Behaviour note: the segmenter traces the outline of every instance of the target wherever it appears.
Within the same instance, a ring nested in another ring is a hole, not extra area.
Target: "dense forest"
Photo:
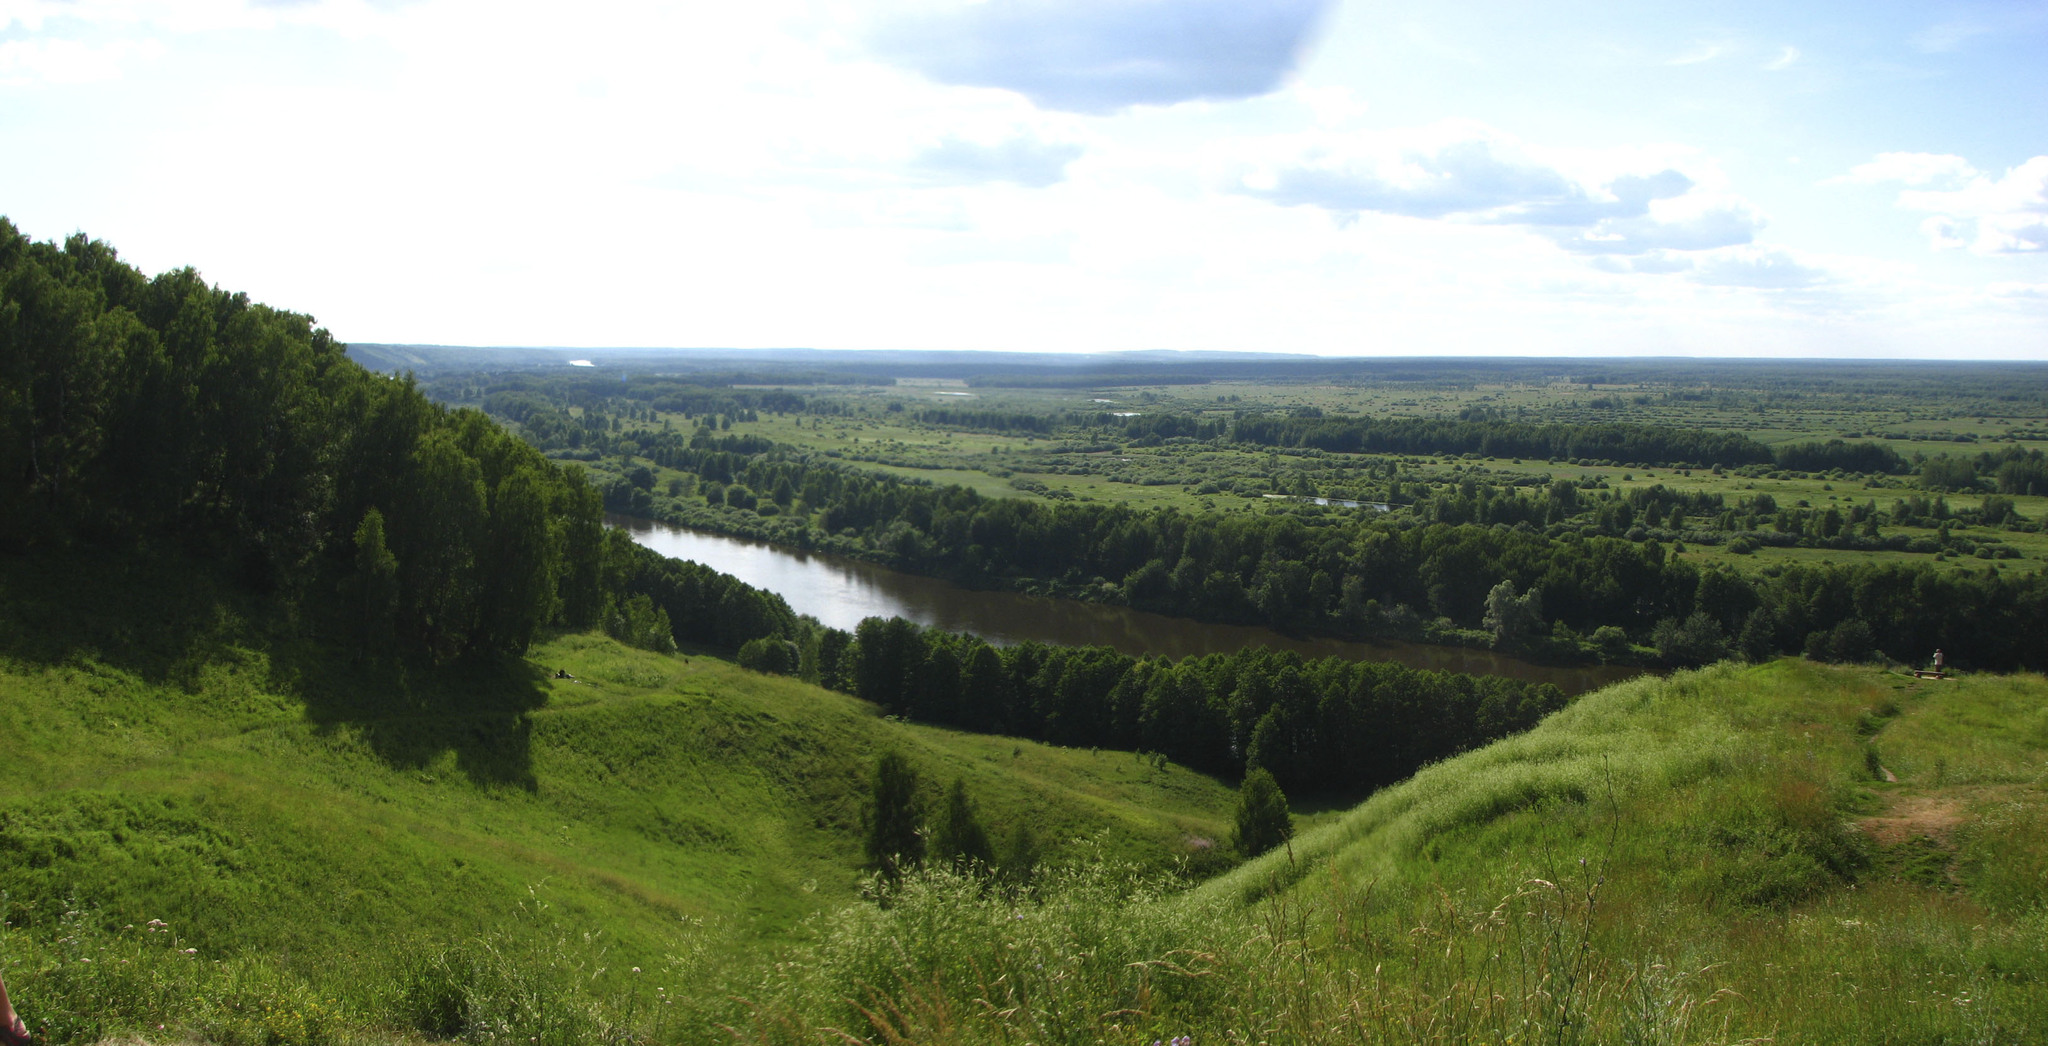
[[[1107,648],[1051,647],[1030,642],[996,649],[975,636],[927,630],[901,619],[867,619],[857,629],[850,691],[915,719],[1075,745],[1152,752],[1199,770],[1232,776],[1263,767],[1289,789],[1360,789],[1392,784],[1434,761],[1528,728],[1567,702],[1557,687],[1496,677],[1411,669],[1397,664],[1328,658],[1304,661],[1297,655],[1263,649],[1172,661],[1132,658]]]
[[[408,381],[365,371],[309,319],[208,285],[189,267],[148,279],[106,245],[78,234],[61,245],[31,242],[0,218],[0,462],[0,548],[15,553],[68,545],[171,551],[221,563],[243,582],[293,600],[339,602],[359,650],[441,660],[521,654],[541,627],[625,626],[631,570],[607,556],[599,496],[576,469],[552,462],[481,412],[439,407]],[[740,602],[780,602],[754,592]]]

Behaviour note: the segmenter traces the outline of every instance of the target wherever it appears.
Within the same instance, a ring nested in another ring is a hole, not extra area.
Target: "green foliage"
[[[730,1015],[716,984],[751,983],[766,952],[791,938],[806,915],[855,900],[873,751],[893,747],[944,777],[967,779],[982,816],[1046,840],[1048,861],[1065,862],[1077,838],[1095,836],[1116,859],[1170,868],[1186,832],[1215,835],[1227,818],[1227,790],[1179,767],[893,722],[855,699],[705,657],[666,658],[587,633],[543,638],[531,663],[359,663],[354,656],[355,605],[313,605],[305,622],[279,612],[284,595],[251,593],[176,555],[137,558],[48,552],[0,561],[0,875],[0,951],[8,989],[46,1041],[348,1042],[437,1033],[488,1042],[689,1041]],[[301,629],[339,637],[333,647],[306,640]]]
[[[944,807],[931,832],[930,852],[933,857],[962,871],[992,870],[996,864],[993,848],[967,790],[964,778],[956,777],[947,793]]]
[[[1255,767],[1247,773],[1240,786],[1235,821],[1235,833],[1232,846],[1247,857],[1261,855],[1293,837],[1293,826],[1286,799],[1271,774],[1262,768]]]
[[[781,675],[792,675],[797,673],[800,652],[798,646],[792,641],[778,638],[760,637],[742,644],[737,653],[737,662],[743,667],[753,671]]]
[[[1882,730],[1961,730],[2048,686],[2037,677],[1940,684],[1899,697],[1897,676],[1783,661],[1751,669],[1720,668],[1610,687],[1529,733],[1438,765],[1295,840],[1293,855],[1271,854],[1187,895],[1102,861],[1048,877],[1030,896],[1006,896],[938,867],[903,880],[884,906],[850,906],[819,922],[816,936],[742,994],[749,1001],[735,1026],[743,1037],[777,1040],[820,1026],[882,1041],[1010,1042],[1193,1041],[1702,1042],[2032,1041],[2048,1028],[2048,926],[2031,903],[1989,912],[1976,904],[2047,868],[2038,804],[1985,795],[1971,807],[1986,818],[1952,849],[1924,836],[1885,853],[1847,818],[1872,802],[1860,759],[1863,717],[1893,701],[1898,712]],[[1996,730],[1999,760],[2048,752],[2027,719]]]
[[[605,616],[605,633],[627,645],[660,653],[674,653],[677,648],[669,618],[665,609],[656,606],[646,594],[635,594],[613,605]]]
[[[348,626],[362,651],[395,651],[442,663],[464,655],[517,656],[566,608],[583,625],[594,615],[593,593],[565,546],[594,536],[599,506],[583,494],[581,480],[474,411],[447,411],[428,402],[411,383],[364,372],[311,320],[208,285],[190,268],[145,279],[102,244],[77,236],[63,244],[29,243],[0,218],[0,374],[0,458],[23,467],[0,470],[0,547],[17,549],[79,543],[107,549],[148,547],[165,539],[200,551],[245,583],[301,599],[325,599],[339,587],[361,609]]]
[[[925,855],[924,813],[917,772],[901,753],[890,751],[878,756],[871,775],[871,790],[865,846],[869,864],[890,878],[898,877],[906,870],[921,863]]]
[[[1511,648],[1539,631],[1543,623],[1540,593],[1535,588],[1520,596],[1516,596],[1514,582],[1504,579],[1489,592],[1486,601],[1486,612],[1482,623],[1485,628],[1493,633],[1494,645],[1501,648]]]
[[[373,508],[366,512],[354,535],[356,551],[353,595],[360,608],[358,648],[364,655],[381,656],[387,652],[395,638],[395,617],[399,599],[398,567],[396,559],[386,546],[383,516]]]
[[[1810,660],[1838,663],[1856,663],[1871,660],[1875,652],[1874,638],[1870,626],[1859,618],[1850,618],[1829,629],[1809,634],[1803,651]]]
[[[1682,622],[1672,618],[1661,620],[1651,633],[1651,642],[1657,649],[1659,658],[1667,664],[1681,666],[1698,666],[1718,660],[1727,654],[1727,642],[1719,622],[1705,611],[1695,611]]]
[[[977,637],[922,628],[902,619],[869,618],[855,629],[853,693],[899,715],[978,730],[995,730],[1057,743],[1150,751],[1210,773],[1238,773],[1250,764],[1262,766],[1291,788],[1347,789],[1392,783],[1428,762],[1532,725],[1567,702],[1557,687],[1497,677],[1417,670],[1392,663],[1323,658],[1305,661],[1296,654],[1263,648],[1171,662],[1131,658],[1107,648],[1052,647],[1027,642],[997,649]]]

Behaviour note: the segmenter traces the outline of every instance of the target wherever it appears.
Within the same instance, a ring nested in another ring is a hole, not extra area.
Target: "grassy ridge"
[[[776,982],[756,1026],[765,1040],[804,1039],[795,1029],[831,1025],[882,1041],[1144,1042],[1191,1033],[1197,1042],[1645,1043],[2033,1043],[2048,1033],[2048,683],[2035,676],[1918,683],[1886,672],[1784,661],[1627,682],[1586,697],[1529,733],[1434,766],[1276,852],[1185,895],[1161,897],[1101,875],[1067,884],[1061,902],[1015,914],[954,884],[926,883],[892,910],[851,909]]]
[[[995,832],[1023,821],[1055,856],[1082,836],[1155,867],[1171,864],[1190,837],[1222,833],[1231,795],[1213,780],[1118,753],[1090,753],[892,722],[854,699],[703,656],[661,657],[579,633],[540,643],[524,664],[417,669],[358,664],[312,639],[324,622],[274,620],[271,603],[221,588],[171,562],[0,561],[0,789],[0,882],[8,925],[0,951],[16,999],[58,1042],[162,1022],[214,1039],[310,1041],[405,1016],[404,998],[449,972],[446,956],[503,957],[508,977],[580,968],[588,975],[572,995],[616,991],[630,967],[669,968],[691,954],[730,961],[786,937],[808,913],[853,900],[858,886],[867,772],[884,747],[906,751],[934,790],[963,775]],[[94,955],[120,969],[148,969],[149,984],[78,981]],[[265,1024],[252,1014],[319,1012],[313,1025]]]
[[[1067,750],[889,722],[853,700],[701,657],[658,658],[587,635],[556,637],[524,664],[493,673],[367,670],[297,639],[320,622],[281,622],[168,566],[69,563],[45,576],[16,561],[0,572],[10,631],[0,650],[0,887],[8,895],[0,951],[10,986],[53,1042],[140,1031],[148,1041],[311,1043],[445,1037],[483,1043],[629,1041],[1145,1043],[1190,1034],[1199,1042],[1696,1043],[2037,1043],[2048,1032],[2048,682],[2034,675],[1934,681],[1791,660],[1637,680],[1588,695],[1530,732],[1444,762],[1312,826],[1284,849],[1188,892],[1157,870],[1187,835],[1216,836],[1229,797],[1217,783],[1125,754]],[[965,775],[992,824],[1028,817],[1046,839],[1095,834],[1024,896],[939,872],[910,880],[881,906],[855,895],[862,772],[882,745],[904,749],[934,782]]]

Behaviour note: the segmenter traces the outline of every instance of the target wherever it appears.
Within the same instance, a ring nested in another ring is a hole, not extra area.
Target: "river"
[[[980,591],[855,560],[621,516],[607,516],[608,524],[624,528],[637,543],[670,557],[696,561],[782,596],[794,611],[851,632],[863,618],[899,616],[928,627],[977,634],[998,645],[1029,641],[1066,645],[1106,645],[1133,656],[1156,655],[1175,659],[1262,646],[1294,650],[1304,656],[1396,661],[1411,667],[1505,676],[1555,684],[1568,693],[1580,693],[1637,675],[1642,670],[1625,666],[1560,667],[1537,664],[1483,650],[1386,640],[1370,641],[1294,637],[1263,627],[1207,623],[1119,606],[1009,592]]]

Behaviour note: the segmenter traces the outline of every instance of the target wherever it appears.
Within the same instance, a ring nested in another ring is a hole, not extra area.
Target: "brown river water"
[[[1065,645],[1107,645],[1129,655],[1179,658],[1265,646],[1296,651],[1303,656],[1395,661],[1416,668],[1499,675],[1554,684],[1567,693],[1581,693],[1640,674],[1641,668],[1607,665],[1568,667],[1541,665],[1483,650],[1386,640],[1364,641],[1291,636],[1263,627],[1209,623],[1122,607],[1061,598],[967,589],[943,580],[900,572],[865,562],[621,516],[607,516],[607,523],[624,528],[636,542],[669,557],[695,561],[782,596],[796,613],[813,616],[826,625],[851,632],[863,618],[899,616],[927,627],[977,634],[998,645],[1029,641]]]

